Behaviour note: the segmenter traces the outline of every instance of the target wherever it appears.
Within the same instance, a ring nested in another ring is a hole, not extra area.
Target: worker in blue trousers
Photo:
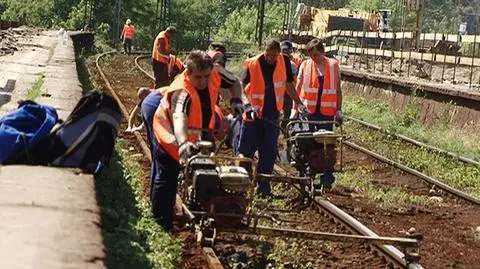
[[[334,121],[341,124],[343,120],[342,107],[342,94],[340,85],[340,78],[339,65],[337,60],[326,57],[324,45],[320,39],[313,39],[307,44],[307,48],[310,58],[302,63],[299,69],[296,89],[299,94],[302,103],[306,105],[308,112],[307,119],[311,121],[328,121],[329,123],[318,125],[311,125],[312,131],[321,129],[333,131]],[[321,185],[325,188],[330,189],[335,179],[332,171],[326,171],[321,177]],[[296,111],[292,110],[291,118],[295,118]]]
[[[241,154],[245,157],[253,157],[257,149],[259,158],[257,168],[257,172],[263,174],[271,174],[273,170],[274,165],[278,152],[279,122],[279,112],[283,110],[285,91],[295,102],[301,111],[306,111],[306,107],[301,102],[293,84],[294,80],[289,57],[281,54],[280,43],[276,40],[270,40],[266,45],[264,52],[256,56],[245,61],[242,79],[244,86],[244,91],[249,99],[249,103],[245,107],[238,146],[237,147],[236,153]],[[263,196],[272,196],[270,183],[266,180],[259,179],[257,193]]]

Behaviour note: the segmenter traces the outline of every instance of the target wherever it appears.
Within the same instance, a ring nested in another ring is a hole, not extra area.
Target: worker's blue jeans
[[[316,112],[308,115],[308,120],[313,121],[332,121],[332,123],[328,123],[319,125],[313,125],[311,126],[315,131],[321,129],[332,131],[333,131],[333,126],[334,116],[325,116],[321,114],[318,111]],[[331,187],[335,180],[335,178],[333,174],[333,171],[326,171],[325,173],[321,175],[320,180],[322,185],[327,187]]]
[[[276,158],[277,158],[278,146],[279,128],[274,125],[278,125],[278,120],[258,119],[252,122],[242,122],[237,152],[237,154],[241,153],[246,157],[252,158],[257,150],[259,158],[257,169],[257,173],[271,174],[273,170]],[[258,193],[265,195],[270,195],[271,191],[270,182],[263,180],[258,180]]]
[[[155,112],[159,105],[161,100],[161,94],[157,91],[153,91],[145,97],[143,101],[142,100],[141,111],[142,119],[147,133],[147,137],[150,145],[150,149],[153,149],[153,143],[155,139],[153,132],[153,120]],[[152,161],[151,166],[151,176],[150,181],[152,181],[156,171],[155,162]],[[155,151],[151,150],[151,155],[153,161],[154,158],[154,152]]]
[[[176,194],[180,167],[179,163],[170,156],[155,140],[154,143],[154,150],[155,150],[153,162],[155,163],[155,174],[150,185],[150,190],[153,218],[166,230],[170,230],[173,226],[174,209],[176,198]]]
[[[143,100],[141,109],[143,121],[145,125],[151,150],[152,161],[151,166],[150,189],[150,193],[153,217],[164,229],[169,230],[171,229],[173,224],[174,209],[178,176],[180,168],[178,162],[171,158],[161,147],[158,143],[153,133],[153,120],[155,112],[159,105],[161,100],[161,95],[157,92],[152,92]]]

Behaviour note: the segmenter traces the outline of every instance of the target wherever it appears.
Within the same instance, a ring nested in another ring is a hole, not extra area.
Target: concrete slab
[[[27,99],[27,94],[39,77],[43,75],[43,84],[40,91],[48,95],[38,98],[34,101],[44,104],[50,105],[57,109],[60,118],[66,119],[74,106],[82,96],[82,89],[78,79],[76,68],[74,48],[71,39],[64,43],[55,31],[44,31],[41,35],[24,37],[18,42],[23,44],[22,50],[12,55],[0,57],[0,87],[4,87],[9,79],[16,81],[15,89],[8,91],[10,92],[0,90],[0,116],[16,109],[18,100]]]
[[[101,235],[99,209],[96,201],[93,176],[75,173],[73,169],[62,169],[46,167],[22,166],[2,166],[0,172],[0,268],[104,268],[105,253]]]

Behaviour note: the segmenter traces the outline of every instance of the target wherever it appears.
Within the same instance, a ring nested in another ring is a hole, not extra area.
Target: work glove
[[[180,163],[183,164],[192,156],[199,152],[199,150],[197,146],[193,143],[189,141],[187,141],[180,145],[179,150]]]
[[[243,115],[244,120],[247,121],[254,121],[258,116],[256,112],[253,107],[249,104],[247,104],[246,106],[245,104],[245,109]]]
[[[232,98],[230,102],[232,113],[235,118],[242,115],[244,112],[244,107],[242,102],[241,99],[237,98]]]
[[[301,102],[298,106],[298,109],[301,115],[305,117],[308,116],[309,112],[308,108],[302,103]]]
[[[343,122],[343,114],[341,110],[337,110],[336,115],[335,113],[334,119],[338,124],[342,124]]]

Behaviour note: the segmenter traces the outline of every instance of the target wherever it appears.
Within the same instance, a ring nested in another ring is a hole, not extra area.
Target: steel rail
[[[332,218],[341,223],[351,231],[360,235],[374,237],[379,237],[376,233],[342,210],[324,198],[317,198],[313,199],[309,197],[307,197],[316,207],[326,214],[330,215]],[[391,245],[376,244],[372,244],[376,249],[388,259],[393,262],[398,266],[403,267],[407,267],[405,254],[395,247]],[[291,174],[290,172],[283,168],[277,165],[275,165],[274,171],[277,173],[287,174]],[[423,268],[420,264],[416,263],[408,263],[408,268],[414,269],[418,269]],[[293,186],[299,190],[299,188],[294,185]]]
[[[128,111],[123,103],[119,97],[116,93],[108,79],[105,75],[100,65],[100,59],[107,55],[117,54],[117,51],[111,51],[100,54],[96,57],[96,67],[106,86],[108,90],[118,103],[120,107],[123,116],[127,119],[129,115]],[[202,250],[210,269],[222,269],[224,268],[220,261],[216,255],[213,249],[208,247],[203,247]],[[145,141],[138,131],[135,131],[134,134],[145,156],[152,162],[150,149]],[[188,219],[192,219],[194,216],[182,202],[182,209],[185,215]]]
[[[134,61],[137,68],[147,76],[154,81],[155,79],[153,75],[142,67],[139,63],[140,58],[141,59],[145,59],[150,57],[150,55],[139,55],[141,56],[137,56]]]
[[[388,164],[404,171],[415,176],[420,178],[425,181],[442,189],[445,191],[476,205],[480,205],[480,199],[471,196],[440,181],[427,175],[400,163],[374,152],[354,143],[349,141],[344,141],[344,144],[354,149],[362,152],[375,158],[380,161]]]
[[[457,159],[465,163],[480,166],[480,162],[474,160],[469,158],[449,151],[433,146],[426,144],[412,138],[408,137],[404,135],[398,134],[393,133],[386,129],[376,125],[350,116],[346,116],[345,118],[361,125],[375,130],[380,131],[393,136],[414,145],[420,147],[425,148],[431,151],[446,155],[453,158]]]

